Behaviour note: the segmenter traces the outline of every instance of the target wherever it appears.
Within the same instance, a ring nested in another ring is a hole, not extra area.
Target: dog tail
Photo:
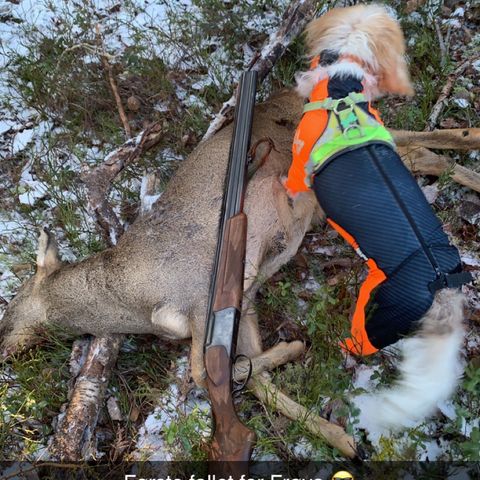
[[[392,430],[411,427],[434,413],[439,402],[446,400],[453,394],[462,373],[462,364],[460,356],[464,335],[463,319],[464,297],[458,290],[445,289],[438,292],[431,307],[422,320],[419,332],[413,337],[404,340],[401,349],[402,358],[399,368],[400,378],[389,388],[382,389],[372,394],[362,395],[353,400],[360,410],[360,426],[377,434]]]

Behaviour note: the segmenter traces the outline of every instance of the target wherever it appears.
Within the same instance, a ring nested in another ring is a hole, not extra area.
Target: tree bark
[[[94,435],[93,435],[113,367],[115,365],[119,349],[123,340],[123,335],[111,335],[107,337],[97,337],[92,340],[86,360],[76,380],[69,406],[64,416],[60,421],[50,451],[53,458],[63,462],[74,462],[91,459],[95,455]]]
[[[480,128],[467,128],[465,129],[454,129],[434,130],[431,132],[419,132],[400,130],[390,130],[395,142],[398,147],[422,147],[438,149],[452,149],[459,150],[480,149]]]

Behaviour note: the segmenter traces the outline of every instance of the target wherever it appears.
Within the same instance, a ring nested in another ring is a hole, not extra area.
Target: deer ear
[[[37,255],[37,272],[48,276],[61,266],[61,261],[58,254],[57,244],[53,235],[45,229],[41,229],[39,239]]]

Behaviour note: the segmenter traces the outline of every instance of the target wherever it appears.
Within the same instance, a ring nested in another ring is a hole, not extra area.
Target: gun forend
[[[243,293],[243,284],[244,262],[246,246],[247,224],[247,218],[244,213],[240,213],[226,220],[223,240],[224,240],[220,254],[220,259],[217,277],[216,288],[214,295],[213,311],[216,312],[232,307],[241,310],[241,305]]]

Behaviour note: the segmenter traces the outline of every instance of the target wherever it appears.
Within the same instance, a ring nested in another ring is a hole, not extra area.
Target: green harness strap
[[[395,148],[394,140],[387,129],[360,107],[358,103],[368,102],[364,94],[352,92],[347,97],[339,99],[328,98],[322,101],[311,102],[304,105],[304,112],[307,112],[320,109],[329,111],[329,116],[326,128],[312,149],[306,168],[306,184],[311,187],[311,177],[330,159],[343,151],[359,148],[365,144],[375,142],[385,143]]]

